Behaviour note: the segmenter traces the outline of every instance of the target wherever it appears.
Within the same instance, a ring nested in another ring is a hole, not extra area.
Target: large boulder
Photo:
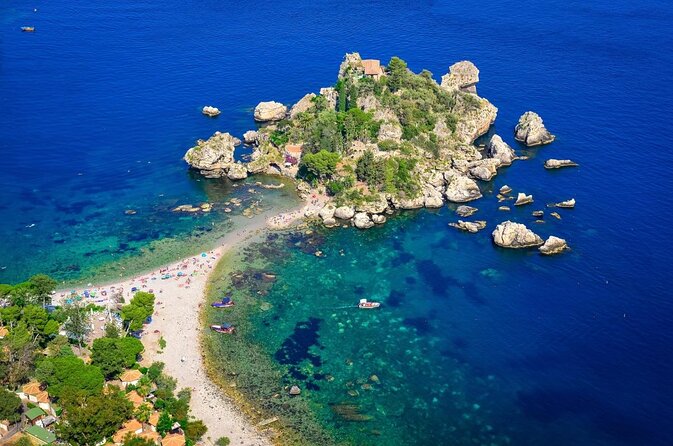
[[[487,152],[490,157],[496,159],[500,160],[501,165],[508,166],[516,159],[516,155],[514,151],[508,144],[504,142],[500,136],[496,134],[490,140],[487,145]]]
[[[449,73],[443,76],[441,80],[441,87],[448,90],[459,90],[471,93],[476,93],[476,85],[479,81],[479,71],[473,63],[469,61],[460,61],[449,67]]]
[[[423,208],[424,204],[424,195],[419,195],[419,196],[411,198],[398,197],[394,197],[392,200],[394,206],[398,209],[402,209],[407,210]]]
[[[532,247],[542,245],[543,241],[539,236],[522,224],[509,221],[506,221],[496,226],[495,230],[492,233],[493,240],[496,245],[506,248],[513,248],[515,249]]]
[[[229,168],[227,172],[227,177],[231,180],[241,180],[247,178],[248,173],[246,165],[239,163],[233,163]]]
[[[536,146],[551,143],[556,138],[545,127],[542,119],[536,112],[528,111],[521,116],[515,128],[515,139],[520,142],[528,146]]]
[[[448,201],[460,203],[478,199],[482,197],[481,192],[476,182],[472,179],[462,175],[457,174],[453,174],[446,177],[447,183],[445,194]]]
[[[202,114],[203,114],[210,117],[214,117],[218,116],[221,112],[220,111],[217,107],[209,106],[204,106],[202,110]]]
[[[431,186],[426,186],[423,190],[423,196],[424,200],[423,205],[427,208],[438,208],[442,207],[444,203],[444,199],[441,191]]]
[[[374,226],[374,222],[370,218],[367,213],[359,212],[355,214],[353,219],[353,223],[357,228],[361,229],[365,229],[370,228]]]
[[[319,212],[319,216],[324,220],[333,219],[335,214],[336,209],[334,205],[330,203],[327,203]]]
[[[571,160],[567,159],[563,160],[555,159],[547,159],[544,164],[545,169],[556,169],[566,167],[577,167],[578,164]]]
[[[313,93],[308,93],[297,102],[290,110],[289,115],[292,120],[300,113],[308,111],[313,105],[313,99],[317,96]]]
[[[527,195],[524,193],[519,192],[521,193],[518,193],[517,198],[514,204],[515,206],[519,206],[529,204],[533,202],[533,196],[531,195]]]
[[[240,140],[228,133],[223,133],[217,132],[206,141],[198,140],[196,145],[188,150],[183,159],[193,168],[206,171],[212,171],[225,169],[234,163],[234,150],[236,145],[240,144]]]
[[[287,113],[287,107],[280,103],[272,101],[267,102],[261,102],[255,107],[254,114],[254,119],[259,122],[263,122],[276,121],[281,120],[285,118]]]
[[[497,173],[497,169],[500,165],[500,160],[497,158],[490,158],[471,162],[469,169],[469,175],[474,178],[484,181],[490,181]]]
[[[553,255],[558,254],[569,248],[567,244],[566,240],[554,236],[550,236],[544,243],[543,245],[538,248],[541,254],[546,255]]]
[[[246,144],[252,145],[253,144],[257,144],[259,139],[259,136],[258,132],[253,130],[248,130],[250,131],[246,131],[243,135],[243,142]]]
[[[373,214],[371,217],[372,221],[376,224],[383,224],[385,223],[387,219],[386,216],[379,214]]]
[[[456,214],[462,217],[468,217],[472,215],[478,211],[478,209],[477,208],[465,205],[461,205],[456,208]]]
[[[336,208],[333,216],[340,219],[344,220],[348,220],[352,218],[355,214],[355,210],[353,207],[349,206],[341,206],[337,208]]]
[[[554,204],[554,207],[561,208],[566,208],[570,209],[575,207],[576,203],[576,199],[572,198],[571,199],[560,202]]]

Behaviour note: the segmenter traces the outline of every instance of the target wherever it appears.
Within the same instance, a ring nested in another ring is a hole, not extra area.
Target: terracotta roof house
[[[28,399],[29,401],[37,403],[37,395],[41,393],[42,391],[40,383],[35,381],[33,381],[21,387],[21,391],[17,392],[17,395],[22,399]]]
[[[138,394],[135,390],[133,390],[125,395],[125,396],[129,401],[133,403],[134,408],[137,408],[143,404],[144,400],[144,398]]]
[[[370,77],[377,81],[384,75],[384,71],[381,65],[379,60],[373,59],[366,59],[362,60],[363,67],[365,76]]]
[[[182,434],[169,434],[163,438],[161,442],[161,446],[185,446],[185,436]]]
[[[151,414],[149,418],[148,423],[151,427],[153,431],[156,431],[156,426],[157,426],[160,415],[161,414],[157,411],[156,411]]]
[[[303,144],[286,144],[284,149],[285,161],[288,164],[294,165],[298,164],[301,158],[303,149]]]
[[[144,375],[138,370],[127,370],[121,375],[120,379],[122,387],[126,388],[129,385],[136,385],[140,379]]]
[[[156,444],[160,444],[161,439],[159,434],[157,432],[151,431],[144,431],[138,436],[141,438],[151,441]]]
[[[24,431],[26,435],[30,437],[31,440],[39,445],[51,444],[56,441],[56,436],[51,432],[41,427],[37,426],[30,426]]]
[[[9,332],[7,328],[3,326],[0,326],[0,339],[2,339],[9,334]]]
[[[116,432],[113,436],[113,440],[115,444],[122,444],[127,435],[139,435],[142,431],[142,423],[135,419],[132,419],[124,424],[120,430]]]

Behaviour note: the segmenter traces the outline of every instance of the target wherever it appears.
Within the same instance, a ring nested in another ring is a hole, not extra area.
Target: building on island
[[[374,59],[363,59],[362,62],[363,67],[365,76],[369,77],[377,81],[385,74],[382,66],[381,65],[380,60]]]
[[[301,159],[303,148],[303,144],[286,144],[284,152],[284,155],[286,167],[293,166],[297,165]]]
[[[122,428],[113,435],[113,440],[116,445],[120,445],[123,444],[125,438],[129,435],[137,435],[141,434],[143,430],[142,425],[138,420],[133,419],[123,424]]]
[[[161,442],[161,446],[185,446],[186,442],[184,434],[178,433],[169,434],[164,437]]]
[[[126,399],[130,401],[133,405],[135,409],[136,409],[142,405],[144,401],[144,398],[138,394],[135,390],[133,390],[125,395]]]
[[[152,431],[156,432],[156,428],[159,420],[160,414],[158,411],[154,411],[150,416],[148,420],[148,424],[149,424]]]

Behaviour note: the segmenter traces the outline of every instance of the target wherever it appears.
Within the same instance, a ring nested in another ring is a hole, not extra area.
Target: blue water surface
[[[504,170],[484,191],[505,184],[534,195],[537,205],[574,197],[579,205],[559,221],[548,221],[538,232],[566,237],[573,250],[565,256],[541,260],[534,254],[504,252],[491,247],[486,231],[474,237],[449,231],[450,213],[422,213],[410,223],[408,242],[425,249],[430,273],[417,273],[442,296],[432,277],[454,277],[452,286],[489,286],[481,271],[491,268],[501,274],[498,284],[475,301],[442,315],[432,303],[440,327],[450,323],[468,365],[507,383],[506,395],[530,421],[532,442],[549,435],[551,444],[673,445],[673,384],[673,305],[669,289],[673,207],[669,115],[673,107],[673,4],[667,1],[429,1],[342,2],[332,1],[259,2],[197,1],[78,2],[6,0],[0,7],[0,263],[0,282],[15,282],[42,270],[64,278],[92,260],[102,265],[118,259],[109,252],[132,256],[155,240],[193,234],[204,222],[177,218],[167,211],[173,204],[209,200],[209,187],[198,177],[189,173],[180,158],[195,140],[224,129],[238,135],[252,127],[251,110],[262,99],[292,103],[308,92],[333,84],[342,54],[353,51],[385,61],[398,54],[417,72],[426,67],[439,78],[455,60],[471,59],[481,70],[478,92],[500,108],[494,130],[514,146],[512,130],[520,114],[530,109],[539,113],[558,140],[548,146],[523,152],[532,158]],[[487,195],[484,214],[491,228],[505,217],[532,224],[529,208],[506,215],[496,211],[494,197]],[[581,168],[550,173],[541,167],[546,158],[572,158]],[[203,117],[199,109],[208,103],[224,111],[216,120]],[[451,245],[451,255],[434,247],[433,242]],[[383,243],[369,235],[357,243]],[[128,208],[140,211],[132,219],[123,213]],[[26,25],[37,28],[34,34],[19,32]],[[427,441],[453,445],[449,437]],[[559,431],[571,433],[554,444]],[[519,443],[527,443],[518,425]]]

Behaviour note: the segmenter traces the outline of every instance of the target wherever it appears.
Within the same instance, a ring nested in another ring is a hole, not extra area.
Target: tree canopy
[[[127,326],[132,331],[136,331],[142,329],[144,321],[154,313],[154,304],[155,298],[154,294],[140,291],[136,293],[129,303],[129,304],[122,307],[121,311],[122,319]]]
[[[113,378],[120,374],[125,368],[129,368],[135,364],[138,354],[143,351],[143,344],[137,339],[132,337],[116,338],[110,338],[105,337],[94,340],[92,347],[92,365],[98,366],[105,377],[109,379]]]
[[[335,152],[330,152],[324,149],[314,154],[306,154],[302,159],[302,165],[309,177],[317,179],[324,179],[332,176],[336,171],[336,166],[340,159],[340,155]]]
[[[0,389],[0,420],[8,420],[13,423],[20,421],[23,407],[20,398],[12,392],[5,389]]]
[[[84,397],[95,395],[101,392],[104,381],[103,375],[99,367],[85,364],[79,357],[72,356],[45,357],[40,363],[35,371],[35,375],[38,380],[47,384],[49,393],[56,398],[77,396]]]

